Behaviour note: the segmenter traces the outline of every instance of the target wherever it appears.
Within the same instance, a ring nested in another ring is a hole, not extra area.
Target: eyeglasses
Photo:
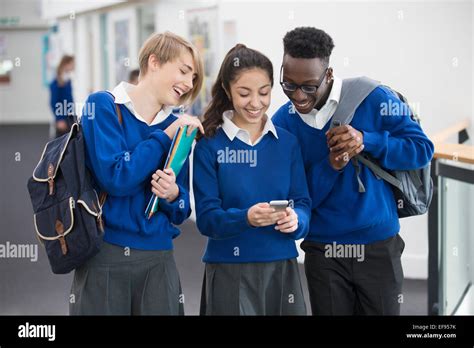
[[[299,88],[301,89],[303,93],[308,94],[314,94],[322,84],[328,68],[325,69],[319,80],[321,81],[319,85],[300,85],[288,82],[283,81],[283,66],[282,64],[280,71],[280,84],[285,92],[294,92]]]

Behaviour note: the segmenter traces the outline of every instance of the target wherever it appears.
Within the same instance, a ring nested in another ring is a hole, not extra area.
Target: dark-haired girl
[[[259,52],[239,44],[230,50],[225,57],[212,90],[212,99],[204,115],[205,138],[200,137],[194,152],[194,190],[196,203],[197,225],[201,233],[209,238],[203,260],[206,264],[201,302],[201,315],[306,315],[306,310],[296,258],[298,254],[294,241],[307,235],[311,203],[308,192],[300,149],[296,138],[288,132],[275,126],[266,114],[270,102],[273,83],[273,67],[268,58]],[[269,204],[272,200],[285,200],[289,202],[289,206],[280,210]]]

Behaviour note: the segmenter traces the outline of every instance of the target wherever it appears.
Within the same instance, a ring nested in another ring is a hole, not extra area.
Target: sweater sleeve
[[[61,103],[63,102],[59,100],[59,88],[57,84],[56,80],[55,80],[50,83],[49,89],[50,87],[50,107],[56,121],[63,120],[67,117],[63,113],[59,112],[59,107],[58,109],[56,103]],[[63,107],[62,105],[61,108]]]
[[[257,228],[252,226],[248,223],[247,216],[248,209],[244,209],[230,208],[226,210],[222,208],[222,202],[219,192],[219,185],[217,177],[217,159],[211,155],[205,143],[205,140],[200,140],[196,146],[194,151],[193,170],[193,182],[195,201],[197,226],[201,234],[213,239],[223,239],[230,238]]]
[[[290,237],[296,240],[305,237],[309,230],[309,225],[311,213],[311,200],[309,196],[303,161],[300,147],[295,137],[295,144],[293,148],[291,168],[291,180],[289,198],[293,203],[293,208],[298,217],[298,226],[297,230],[289,234]]]
[[[364,151],[368,153],[378,160],[382,167],[391,170],[408,170],[420,168],[428,164],[431,160],[433,156],[434,148],[433,144],[424,133],[419,124],[410,118],[410,112],[408,106],[391,93],[383,88],[377,88],[375,94],[377,101],[373,107],[378,109],[373,113],[376,130],[372,131],[363,131]]]
[[[171,144],[169,137],[161,130],[156,130],[151,133],[148,139],[141,141],[132,149],[126,144],[122,128],[117,118],[113,97],[106,92],[98,92],[89,96],[84,107],[81,121],[85,142],[85,148],[94,177],[102,190],[114,196],[125,196],[133,194],[145,181],[149,180],[152,174],[158,167]]]
[[[188,218],[191,213],[189,190],[189,157],[188,157],[176,179],[176,183],[179,189],[179,194],[177,198],[173,201],[169,202],[165,199],[159,199],[159,206],[161,210],[167,215],[171,223],[178,225],[184,222]]]

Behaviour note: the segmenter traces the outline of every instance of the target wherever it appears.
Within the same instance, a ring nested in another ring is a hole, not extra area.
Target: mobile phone
[[[271,208],[273,208],[277,211],[284,211],[289,204],[289,201],[287,200],[273,200],[269,202]]]

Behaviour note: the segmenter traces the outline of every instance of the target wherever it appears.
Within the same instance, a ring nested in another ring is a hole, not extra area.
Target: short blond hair
[[[192,90],[184,95],[179,101],[183,104],[189,104],[193,102],[199,94],[204,78],[203,74],[204,72],[202,59],[196,47],[182,37],[168,31],[165,32],[152,34],[145,42],[141,48],[139,54],[139,62],[140,76],[144,76],[147,73],[149,57],[154,54],[160,64],[164,64],[168,62],[173,61],[179,57],[184,49],[190,53],[193,59],[196,76],[193,81],[193,86]]]

